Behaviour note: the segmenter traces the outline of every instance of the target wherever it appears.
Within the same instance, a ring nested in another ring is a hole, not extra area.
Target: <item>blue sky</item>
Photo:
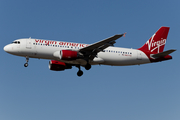
[[[128,120],[170,120],[180,120],[180,74],[179,70],[180,66],[179,62],[180,28],[180,7],[179,9],[180,1],[176,0],[153,0],[149,1],[139,0],[134,1],[132,0],[93,0],[89,1],[81,0],[69,0],[65,1],[59,0],[33,0],[29,1],[25,0],[0,0],[0,21],[1,59],[0,75],[1,73],[0,86],[0,119],[5,120],[68,120],[115,120],[119,119]],[[173,59],[169,61],[162,62],[137,66],[116,67],[108,66],[93,66],[91,70],[87,71],[82,68],[85,74],[81,77],[77,77],[76,73],[78,69],[75,68],[61,72],[56,72],[48,70],[48,60],[30,59],[28,68],[24,68],[25,58],[11,55],[4,52],[3,47],[16,39],[30,37],[35,38],[52,40],[67,41],[90,44],[106,38],[116,34],[127,32],[126,37],[118,39],[115,46],[131,48],[139,48],[162,26],[169,26],[170,29],[165,50],[172,49],[177,49],[177,51],[172,53]]]

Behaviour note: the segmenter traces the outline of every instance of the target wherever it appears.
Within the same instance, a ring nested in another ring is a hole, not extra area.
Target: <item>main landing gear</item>
[[[27,67],[28,65],[29,57],[26,56],[26,64],[25,62],[24,67]]]
[[[77,74],[79,77],[83,75],[83,71],[81,70],[80,65],[75,66],[78,67],[79,71],[78,70]],[[91,69],[91,65],[88,63],[87,65],[86,63],[85,69],[87,70]]]
[[[83,71],[81,70],[80,65],[75,66],[78,67],[79,71],[78,70],[77,74],[79,77],[83,75]]]
[[[91,66],[88,62],[85,67],[86,71],[87,70],[91,69]]]

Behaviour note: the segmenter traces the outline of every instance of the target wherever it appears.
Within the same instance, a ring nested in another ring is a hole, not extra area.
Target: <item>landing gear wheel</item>
[[[88,62],[85,67],[86,71],[87,70],[91,69],[91,66]]]
[[[24,67],[27,67],[28,65],[28,63],[26,63],[25,62]]]
[[[83,75],[83,71],[79,70],[77,73],[77,74],[79,77]]]
[[[30,57],[26,56],[26,64],[25,62],[24,67],[27,67],[28,65],[29,58]]]

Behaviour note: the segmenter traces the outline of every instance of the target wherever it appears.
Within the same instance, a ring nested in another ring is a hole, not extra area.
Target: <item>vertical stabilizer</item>
[[[167,38],[170,27],[162,27],[146,42],[141,48],[137,49],[140,50],[144,52],[147,52],[155,54],[163,52],[164,48],[164,47],[166,43]]]

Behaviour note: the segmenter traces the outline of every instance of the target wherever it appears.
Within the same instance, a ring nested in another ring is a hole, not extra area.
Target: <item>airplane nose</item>
[[[4,48],[5,53],[6,52],[9,52],[10,48],[9,44],[8,46],[7,44]]]

